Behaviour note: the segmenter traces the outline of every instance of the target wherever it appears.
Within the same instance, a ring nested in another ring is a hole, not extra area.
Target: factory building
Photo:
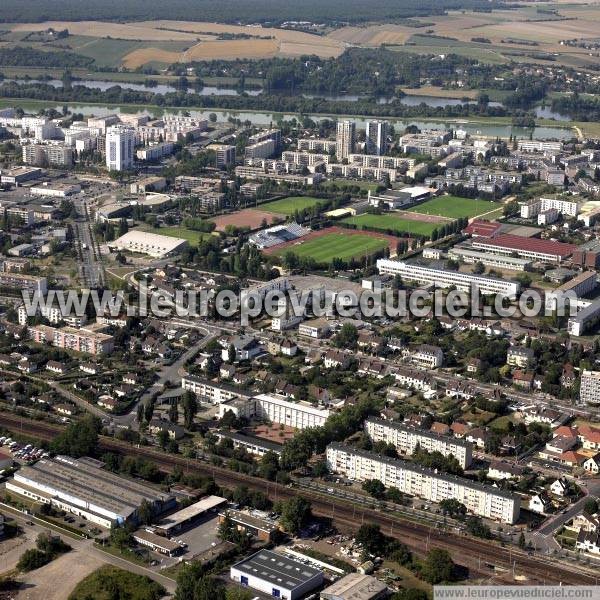
[[[89,458],[76,459],[65,456],[59,456],[42,460],[33,465],[22,467],[6,485],[8,490],[34,501],[49,504],[57,508],[84,518],[93,523],[108,528],[128,522],[136,523],[139,506],[146,500],[158,514],[176,505],[174,497],[148,485],[124,478],[103,469],[103,463]]]

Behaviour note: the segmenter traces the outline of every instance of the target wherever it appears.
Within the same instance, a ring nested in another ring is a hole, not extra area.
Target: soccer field
[[[373,236],[338,233],[329,233],[300,243],[283,248],[276,254],[283,255],[291,251],[299,257],[311,258],[320,263],[329,263],[335,258],[346,260],[372,254],[388,246],[388,242],[384,239],[379,239]]]
[[[201,232],[183,227],[170,226],[172,227],[163,227],[156,229],[148,230],[154,233],[184,239],[193,246],[197,245],[203,238],[209,236],[210,234]]]
[[[433,230],[440,226],[440,224],[404,219],[391,214],[384,214],[380,215],[372,214],[365,214],[357,216],[346,218],[343,222],[356,225],[359,228],[365,226],[378,229],[383,232],[392,231],[399,233],[406,233],[409,235],[417,235],[430,236]]]
[[[440,196],[427,201],[407,210],[410,212],[440,216],[456,219],[463,217],[470,218],[493,210],[502,206],[501,204],[491,201],[476,199],[464,198],[453,196]]]
[[[297,210],[301,210],[312,207],[321,202],[325,202],[325,200],[307,196],[291,196],[270,202],[257,205],[257,209],[273,213],[277,213],[287,215],[292,215]]]

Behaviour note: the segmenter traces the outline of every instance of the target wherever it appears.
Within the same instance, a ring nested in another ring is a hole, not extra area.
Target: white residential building
[[[443,360],[443,352],[441,347],[425,344],[419,346],[415,352],[411,356],[411,360],[421,366],[430,369],[434,369],[442,366]]]
[[[581,374],[580,391],[580,402],[583,404],[595,404],[600,402],[600,371],[583,370]]]
[[[317,408],[308,403],[298,402],[291,402],[281,395],[275,394],[262,394],[252,397],[250,401],[254,404],[253,411],[254,416],[276,423],[283,424],[298,429],[303,429],[323,426],[330,414],[330,410]]]
[[[407,461],[385,457],[339,443],[328,444],[326,453],[327,465],[330,471],[360,481],[371,479],[378,479],[387,487],[396,487],[400,492],[435,502],[440,502],[447,499],[455,499],[464,504],[469,511],[480,516],[511,524],[517,522],[520,511],[520,498],[514,494],[459,477],[438,473]]]
[[[134,128],[121,125],[117,125],[108,128],[106,135],[106,165],[109,171],[119,171],[131,169],[133,164],[135,141],[136,141]]]
[[[468,467],[472,461],[472,444],[466,441],[407,426],[401,423],[393,422],[375,418],[368,418],[364,424],[365,430],[373,442],[382,441],[393,444],[399,452],[409,455],[413,454],[417,446],[429,452],[437,451],[446,456],[452,455],[456,458],[463,469]]]
[[[369,120],[366,124],[366,148],[368,154],[383,155],[386,153],[387,148],[388,122],[377,120]]]
[[[354,122],[346,120],[337,123],[336,150],[336,156],[338,161],[341,161],[346,158],[353,152],[356,134],[356,127]]]

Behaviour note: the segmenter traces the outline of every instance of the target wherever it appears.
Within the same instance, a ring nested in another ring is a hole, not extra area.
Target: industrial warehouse
[[[6,485],[8,490],[38,502],[46,503],[86,519],[91,522],[107,528],[127,522],[136,522],[139,508],[144,501],[148,502],[157,514],[175,507],[175,496],[163,493],[149,486],[118,476],[103,469],[103,463],[89,458],[74,459],[66,456],[57,456],[56,458],[39,460],[35,465],[22,467]]]
[[[269,595],[284,600],[296,600],[322,585],[324,579],[322,571],[318,569],[283,555],[267,550],[262,550],[230,567],[230,575],[231,579],[245,587],[250,587]]]

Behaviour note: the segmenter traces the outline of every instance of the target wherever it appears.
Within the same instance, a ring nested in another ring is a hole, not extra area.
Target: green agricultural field
[[[180,52],[188,48],[191,44],[190,42],[170,41],[158,40],[160,41],[144,41],[117,39],[86,37],[88,36],[69,36],[68,41],[75,54],[86,56],[95,60],[96,65],[102,67],[117,67],[121,66],[122,61],[125,56],[134,50],[153,47],[164,50]]]
[[[292,215],[297,210],[301,210],[312,207],[326,200],[308,196],[292,196],[266,203],[260,204],[255,208],[268,212],[288,215]]]
[[[384,248],[389,244],[386,240],[368,236],[339,233],[330,233],[309,240],[303,243],[282,249],[278,254],[283,255],[290,251],[302,258],[311,258],[320,263],[330,263],[335,258],[346,260],[372,254]]]
[[[398,233],[417,234],[417,235],[430,236],[433,230],[440,226],[439,224],[411,220],[402,218],[389,213],[380,215],[374,214],[365,214],[344,219],[343,222],[355,225],[360,229],[364,226],[380,230],[383,232],[394,231]]]
[[[491,211],[500,207],[498,203],[491,201],[476,199],[464,198],[453,196],[441,196],[428,200],[408,210],[410,212],[440,216],[455,219],[463,217],[470,218]]]

